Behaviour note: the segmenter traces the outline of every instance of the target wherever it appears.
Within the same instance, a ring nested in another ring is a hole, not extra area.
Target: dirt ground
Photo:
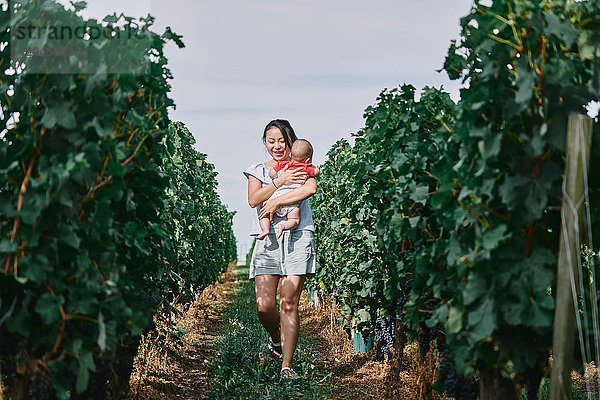
[[[164,332],[156,337],[144,337],[135,363],[130,386],[130,399],[203,399],[208,388],[206,361],[216,353],[214,342],[217,330],[223,319],[223,314],[235,295],[236,287],[235,266],[231,266],[221,277],[220,282],[207,287],[198,298],[189,305],[175,322],[182,330],[179,338]],[[427,359],[423,364],[418,359],[418,348],[413,344],[407,344],[404,354],[404,364],[401,369],[394,369],[389,362],[375,360],[374,352],[354,354],[350,337],[337,322],[339,313],[331,302],[325,298],[316,309],[303,292],[300,306],[301,318],[301,334],[314,343],[317,350],[314,356],[315,365],[322,371],[329,372],[321,384],[335,388],[332,392],[335,400],[364,399],[444,399],[436,393],[431,391],[431,384],[435,379],[436,370],[432,351]]]
[[[216,350],[213,345],[216,330],[223,319],[224,311],[234,296],[236,283],[234,266],[230,267],[220,278],[219,282],[209,286],[202,293],[183,313],[176,321],[176,326],[183,328],[187,332],[181,335],[184,341],[176,345],[177,339],[166,335],[152,338],[145,336],[142,341],[130,383],[130,399],[151,400],[192,399],[203,399],[207,389],[207,370],[205,361],[215,354]],[[179,349],[177,352],[169,354],[169,349]]]
[[[338,325],[339,312],[328,298],[321,301],[317,308],[309,301],[307,293],[303,293],[300,304],[302,333],[312,337],[317,346],[316,363],[331,370],[332,377],[328,383],[336,388],[334,400],[364,399],[387,399],[436,400],[445,398],[430,389],[437,376],[436,360],[433,352],[429,352],[424,363],[419,360],[418,346],[414,343],[407,344],[404,350],[404,361],[401,368],[394,368],[393,363],[386,360],[376,361],[374,351],[367,353],[354,353],[352,341],[342,327]]]

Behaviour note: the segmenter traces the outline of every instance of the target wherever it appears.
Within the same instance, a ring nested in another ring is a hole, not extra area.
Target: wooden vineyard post
[[[402,368],[404,361],[404,351],[406,339],[406,336],[403,323],[401,319],[395,318],[394,321],[393,346],[393,355],[392,366],[393,376],[397,379],[399,379]]]
[[[567,151],[564,178],[564,194],[561,212],[562,220],[560,237],[556,292],[556,301],[552,353],[551,387],[550,400],[562,400],[570,398],[571,384],[571,376],[575,339],[575,309],[573,289],[578,286],[578,257],[580,257],[579,238],[581,237],[585,208],[582,199],[585,193],[584,180],[584,167],[586,172],[589,168],[590,148],[592,125],[592,119],[582,114],[571,114],[569,118],[567,142]]]

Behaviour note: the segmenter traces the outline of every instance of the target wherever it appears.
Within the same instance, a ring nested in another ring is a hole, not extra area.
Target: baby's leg
[[[280,237],[284,230],[290,230],[295,228],[299,225],[301,217],[300,208],[301,207],[297,207],[288,212],[287,216],[287,220],[283,221],[276,225],[276,230],[277,238]]]
[[[264,238],[269,234],[270,228],[270,221],[268,217],[264,217],[266,218],[260,218],[259,220],[259,224],[262,232],[257,236],[257,240],[261,240]]]

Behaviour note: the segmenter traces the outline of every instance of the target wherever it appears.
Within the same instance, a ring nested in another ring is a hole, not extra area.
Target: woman
[[[270,336],[269,346],[272,356],[282,360],[281,372],[283,377],[292,377],[296,375],[292,368],[292,361],[299,334],[299,318],[298,307],[301,290],[306,277],[314,275],[316,262],[313,237],[314,227],[310,206],[307,199],[316,192],[316,181],[298,169],[292,170],[283,169],[276,179],[270,179],[268,171],[279,161],[289,160],[292,143],[297,139],[293,129],[288,121],[277,119],[268,123],[264,130],[263,141],[271,160],[250,166],[244,173],[248,179],[248,202],[251,208],[256,208],[251,236],[258,235],[260,231],[258,218],[267,215],[272,220],[270,233],[264,239],[256,241],[250,265],[249,279],[255,280],[256,306],[259,320]],[[299,226],[291,231],[287,231],[277,240],[274,227],[280,220],[274,212],[281,206],[300,202],[301,218]],[[299,183],[303,185],[277,198],[269,199],[278,186]],[[279,306],[280,314],[276,308],[276,293],[281,279]]]

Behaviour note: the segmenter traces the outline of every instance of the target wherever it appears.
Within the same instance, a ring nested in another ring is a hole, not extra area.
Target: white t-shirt
[[[271,184],[272,180],[269,175],[268,169],[262,162],[257,164],[253,164],[247,168],[243,172],[247,179],[250,174],[262,182],[262,187]],[[300,204],[301,219],[299,225],[294,230],[306,230],[314,232],[314,224],[312,216],[312,213],[308,199],[304,199]],[[261,206],[251,209],[252,215],[252,226],[250,236],[256,236],[261,232],[258,217],[261,207]],[[274,225],[286,219],[274,214],[270,229],[270,233],[275,233]]]

